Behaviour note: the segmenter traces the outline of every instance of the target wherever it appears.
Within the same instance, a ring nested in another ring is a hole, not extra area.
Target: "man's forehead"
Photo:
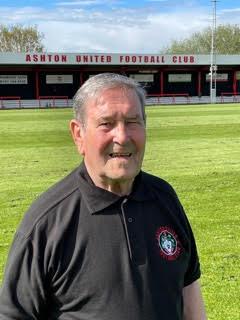
[[[129,112],[134,113],[136,114],[141,113],[141,105],[140,100],[135,91],[131,89],[125,90],[121,90],[121,88],[115,88],[113,89],[109,89],[105,90],[102,92],[96,97],[89,100],[87,104],[87,112],[91,113],[92,112],[103,112],[105,111],[110,113],[114,113],[115,111],[115,106],[117,110],[117,105],[120,104],[123,106],[126,106],[126,108]]]
[[[101,90],[98,94],[95,99],[96,103],[100,103],[98,104],[104,103],[110,99],[113,101],[119,101],[123,99],[133,99],[133,98],[139,101],[140,104],[140,102],[139,98],[134,90],[130,88],[124,87],[113,87],[115,88],[110,88],[103,90]]]

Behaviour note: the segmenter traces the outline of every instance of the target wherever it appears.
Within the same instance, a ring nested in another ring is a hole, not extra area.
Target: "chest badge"
[[[181,252],[181,245],[178,239],[178,237],[174,230],[168,227],[161,227],[157,230],[156,234],[156,238],[158,246],[160,250],[159,251],[160,256],[169,261],[177,259]]]

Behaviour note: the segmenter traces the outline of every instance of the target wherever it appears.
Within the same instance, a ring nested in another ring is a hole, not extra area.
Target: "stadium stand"
[[[0,52],[0,109],[11,108],[40,108],[71,107],[73,97],[78,88],[90,77],[96,74],[104,72],[113,72],[126,75],[141,83],[148,93],[147,105],[167,104],[210,103],[210,82],[211,78],[209,73],[210,67],[210,55],[175,55],[153,54],[112,54],[54,53],[8,53]],[[216,81],[216,103],[240,102],[240,55],[216,55],[217,68]]]

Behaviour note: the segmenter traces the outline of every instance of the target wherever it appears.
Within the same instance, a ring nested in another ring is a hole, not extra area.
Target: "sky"
[[[193,33],[212,25],[213,13],[213,2],[209,0],[113,0],[39,0],[16,1],[0,0],[0,23],[6,25],[19,24],[23,26],[31,26],[36,25],[39,31],[44,35],[43,42],[46,52],[85,53],[158,53],[169,45],[172,40],[180,40],[188,37]],[[217,0],[216,5],[217,25],[229,23],[240,25],[240,0]]]

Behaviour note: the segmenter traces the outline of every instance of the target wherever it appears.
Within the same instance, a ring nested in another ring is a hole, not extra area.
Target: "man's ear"
[[[84,156],[84,137],[83,139],[84,131],[83,124],[79,121],[75,119],[72,119],[69,124],[69,126],[71,133],[72,137],[77,148],[79,153],[83,156]]]

